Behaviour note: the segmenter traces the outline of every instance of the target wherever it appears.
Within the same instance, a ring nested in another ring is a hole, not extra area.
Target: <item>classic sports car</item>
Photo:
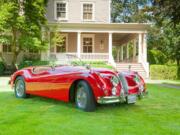
[[[135,103],[138,98],[142,98],[146,93],[146,87],[144,81],[140,75],[136,72],[129,71],[118,73],[120,72],[103,69],[92,68],[88,65],[78,65],[77,62],[69,62],[72,64],[67,64],[55,66],[37,66],[25,68],[17,71],[11,76],[10,82],[12,87],[14,87],[15,95],[18,98],[25,98],[30,95],[34,95],[46,97],[64,101],[67,102],[75,102],[76,106],[80,109],[87,111],[94,111],[97,103],[102,104],[114,103],[121,102],[126,102],[129,104]]]

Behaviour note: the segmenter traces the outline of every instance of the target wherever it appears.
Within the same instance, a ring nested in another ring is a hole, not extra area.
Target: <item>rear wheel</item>
[[[28,94],[26,94],[25,86],[25,82],[23,77],[19,76],[21,77],[17,77],[15,81],[15,89],[14,87],[15,92],[15,96],[18,98],[24,98],[28,97]]]
[[[96,105],[94,97],[91,89],[89,85],[84,81],[79,81],[81,82],[78,82],[76,90],[75,101],[77,107],[82,110],[90,112],[90,111],[94,111],[96,109]]]

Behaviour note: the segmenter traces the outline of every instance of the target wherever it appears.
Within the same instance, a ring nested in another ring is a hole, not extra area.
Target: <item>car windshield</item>
[[[71,54],[67,54],[53,55],[51,53],[50,57],[50,61],[51,63],[50,64],[55,66],[64,65],[71,65],[78,66],[82,66],[86,65],[82,60],[75,55]]]

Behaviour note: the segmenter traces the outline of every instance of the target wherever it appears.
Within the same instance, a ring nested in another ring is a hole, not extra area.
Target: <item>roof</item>
[[[121,33],[146,33],[148,29],[149,29],[151,24],[147,23],[65,23],[53,22],[49,22],[48,25],[52,27],[54,27],[53,26],[57,28],[57,30],[68,32],[104,32]]]

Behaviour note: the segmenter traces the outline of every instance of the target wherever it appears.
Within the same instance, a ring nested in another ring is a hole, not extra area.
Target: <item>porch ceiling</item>
[[[146,33],[148,28],[150,27],[150,24],[144,23],[65,23],[53,22],[49,22],[48,24],[52,29],[50,30],[52,31],[54,30],[53,27],[55,27],[57,31],[68,32],[93,32],[106,33],[110,32],[115,33]]]
[[[137,37],[137,34],[131,33],[116,33],[114,34],[113,35],[113,44],[114,46],[118,46],[126,43]]]

